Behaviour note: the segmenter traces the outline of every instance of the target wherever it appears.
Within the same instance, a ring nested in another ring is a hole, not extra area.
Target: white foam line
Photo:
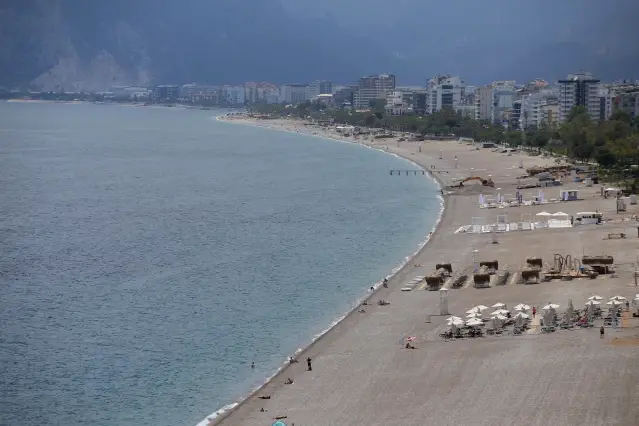
[[[249,392],[246,396],[235,402],[224,406],[207,417],[198,423],[197,426],[207,426],[215,419],[227,414],[242,403],[246,401],[265,386],[285,368],[289,365],[288,358],[271,376],[267,377],[263,383]],[[235,124],[247,125],[279,131],[283,131],[304,136],[313,136],[328,140],[342,142],[377,150],[384,153],[389,154],[409,162],[421,169],[425,170],[421,165],[409,159],[383,149],[377,148],[346,140],[336,139],[326,136],[298,132],[286,129],[261,125],[252,123],[243,122]],[[300,347],[295,351],[294,356],[302,353],[357,309],[364,301],[370,297],[371,291],[356,300],[349,311],[332,321],[328,327],[313,336],[311,342],[304,346]],[[410,255],[405,257],[403,262],[391,270],[390,274],[386,276],[386,279],[391,279],[415,257],[426,245],[430,241],[431,233],[429,233],[423,241],[419,243],[416,251]],[[432,229],[433,234],[441,222],[445,208],[443,196],[439,195],[437,197],[440,201],[440,208],[438,217]],[[374,291],[382,285],[383,279],[373,284]],[[429,176],[441,190],[441,184],[427,171]],[[223,115],[216,117],[216,120],[233,123],[233,120],[223,120]]]

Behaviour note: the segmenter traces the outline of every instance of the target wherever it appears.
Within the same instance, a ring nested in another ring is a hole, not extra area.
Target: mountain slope
[[[366,41],[352,36],[326,19],[292,19],[276,0],[192,0],[185,2],[178,0],[149,0],[96,2],[80,0],[5,0],[0,6],[0,86],[10,86],[32,84],[46,90],[61,88],[68,90],[104,90],[115,84],[182,83],[195,81],[213,83],[239,83],[249,80],[268,80],[280,83],[325,78],[348,81],[365,72],[385,71],[377,68],[388,62],[388,56]]]

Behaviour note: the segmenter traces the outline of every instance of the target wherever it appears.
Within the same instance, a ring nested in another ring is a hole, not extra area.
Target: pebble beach
[[[511,279],[503,285],[480,289],[468,284],[448,291],[448,313],[461,316],[472,306],[502,302],[510,307],[522,302],[539,307],[552,301],[564,307],[571,301],[580,308],[592,293],[606,298],[621,294],[631,300],[638,291],[634,281],[638,222],[628,219],[639,211],[638,205],[629,205],[627,211],[618,215],[614,199],[600,197],[599,186],[585,187],[583,183],[565,182],[561,189],[579,189],[580,199],[575,201],[500,209],[479,209],[478,194],[515,193],[518,178],[528,167],[552,165],[552,159],[517,152],[505,154],[455,141],[400,142],[395,139],[356,139],[297,120],[259,120],[242,116],[222,118],[240,124],[260,126],[362,144],[409,159],[431,173],[444,189],[444,210],[438,225],[425,247],[388,281],[388,288],[378,287],[369,297],[368,304],[355,310],[298,356],[301,362],[290,365],[233,409],[216,418],[205,419],[201,424],[240,426],[272,425],[279,418],[289,426],[360,425],[513,425],[576,425],[635,424],[639,414],[636,395],[639,391],[639,323],[635,318],[600,339],[597,328],[546,333],[535,330],[520,336],[486,336],[481,338],[446,342],[438,336],[446,327],[446,316],[441,315],[439,292],[418,287],[410,291],[401,291],[414,277],[432,274],[437,263],[451,263],[454,270],[472,268],[476,260],[495,260],[515,274],[528,256],[540,257],[551,264],[554,254],[577,256],[602,254],[614,256],[616,274],[591,280],[553,281],[524,286]],[[496,215],[508,215],[509,221],[518,221],[524,215],[533,217],[542,210],[552,213],[602,212],[607,220],[604,225],[500,233],[497,238],[490,234],[455,234],[456,229],[477,219],[494,224]],[[446,186],[472,175],[491,178],[496,186],[467,188],[463,191],[447,191]],[[407,336],[414,336],[415,350],[406,350],[402,343]],[[610,233],[626,233],[625,239],[607,239]],[[313,371],[305,371],[308,356],[313,360]],[[560,187],[546,189],[554,198]],[[376,305],[377,299],[391,302],[385,306]]]

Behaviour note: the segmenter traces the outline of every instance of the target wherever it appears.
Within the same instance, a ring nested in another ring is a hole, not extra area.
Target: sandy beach
[[[469,176],[493,177],[495,188],[468,185],[445,196],[445,210],[439,225],[426,246],[389,281],[388,288],[378,288],[362,312],[354,311],[299,356],[299,363],[292,364],[235,409],[210,424],[236,426],[270,425],[280,416],[288,426],[363,425],[513,425],[593,425],[636,424],[639,413],[639,332],[637,319],[630,318],[623,329],[608,329],[605,338],[600,340],[597,321],[595,328],[541,333],[538,329],[519,336],[494,336],[446,342],[438,336],[446,327],[445,316],[439,315],[439,292],[425,290],[422,286],[408,292],[400,290],[417,275],[429,275],[440,262],[452,263],[454,271],[473,267],[474,260],[496,260],[515,277],[527,257],[538,256],[551,265],[555,254],[576,256],[605,254],[614,256],[616,274],[592,279],[557,280],[528,285],[518,284],[514,278],[502,285],[478,290],[469,284],[449,291],[449,313],[463,317],[468,309],[478,304],[504,303],[510,308],[520,302],[539,307],[553,301],[565,308],[570,300],[580,309],[592,293],[608,298],[618,294],[631,299],[639,292],[634,283],[638,222],[629,219],[639,211],[638,205],[627,205],[627,211],[617,215],[615,200],[599,196],[600,186],[585,187],[583,183],[565,182],[563,186],[543,189],[549,198],[558,198],[560,189],[579,189],[581,200],[501,209],[479,209],[477,195],[515,194],[518,176],[534,165],[552,165],[552,159],[516,153],[509,155],[452,141],[399,142],[394,139],[350,140],[405,157],[429,170],[434,166],[433,176],[444,186]],[[508,215],[509,223],[542,211],[572,214],[596,210],[605,214],[606,224],[499,233],[495,244],[492,234],[454,234],[458,228],[480,218],[486,223],[496,223],[496,215]],[[255,120],[236,117],[235,122],[344,140],[341,135],[293,120]],[[406,336],[415,336],[415,351],[402,347]],[[607,239],[608,233],[626,233],[626,239]],[[539,189],[522,190],[525,198],[532,198]],[[306,371],[306,357],[313,359],[313,371]],[[391,302],[386,307],[375,304],[378,298]],[[415,179],[411,176],[388,176],[393,179]],[[294,384],[283,384],[290,377]]]

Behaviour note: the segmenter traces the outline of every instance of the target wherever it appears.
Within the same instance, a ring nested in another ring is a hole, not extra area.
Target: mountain
[[[331,21],[321,18],[299,18],[290,16],[277,0],[135,0],[110,0],[106,2],[82,0],[3,0],[0,4],[0,86],[10,87],[32,85],[45,90],[106,90],[109,86],[120,84],[180,83],[193,82],[229,84],[253,80],[266,80],[279,83],[328,78],[338,81],[348,81],[363,73],[385,71],[380,68],[391,56],[379,51],[364,38],[352,36]]]
[[[524,81],[537,77],[553,80],[563,77],[568,73],[586,69],[605,81],[624,77],[639,78],[639,49],[635,43],[639,38],[639,9],[636,0],[612,0],[605,2],[598,0],[486,0],[478,1],[456,0],[395,0],[390,3],[385,0],[282,0],[284,7],[293,15],[302,18],[323,17],[356,35],[365,35],[382,49],[393,54],[394,62],[389,68],[398,74],[402,82],[424,84],[425,79],[439,73],[459,74],[469,83],[484,84],[496,79],[513,79]]]
[[[106,90],[111,85],[196,82],[218,84],[231,84],[254,80],[267,80],[277,83],[310,81],[321,77],[348,84],[364,74],[395,72],[400,84],[423,84],[427,78],[439,73],[459,74],[467,83],[484,84],[496,79],[514,79],[521,82],[537,77],[554,80],[576,71],[587,70],[606,81],[622,77],[639,78],[638,15],[636,0],[520,0],[447,0],[321,0],[83,0],[0,0],[0,87],[33,86],[46,90]]]

